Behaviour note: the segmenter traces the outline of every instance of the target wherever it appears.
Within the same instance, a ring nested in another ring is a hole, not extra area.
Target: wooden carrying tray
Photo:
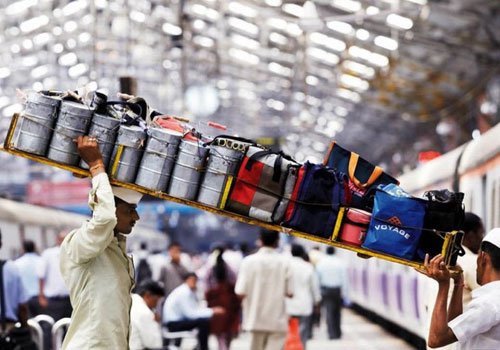
[[[230,218],[248,224],[259,226],[268,229],[279,231],[297,237],[356,252],[362,257],[374,257],[420,269],[423,269],[423,264],[419,262],[403,259],[379,252],[373,251],[338,241],[338,235],[342,224],[342,220],[345,213],[345,208],[341,207],[339,212],[331,239],[326,239],[278,225],[262,221],[217,208],[205,205],[201,203],[171,196],[163,192],[151,190],[134,184],[123,182],[110,178],[111,184],[130,189],[162,199],[183,204]],[[77,167],[59,163],[41,156],[34,155],[26,152],[15,149],[13,142],[14,133],[20,114],[15,114],[12,119],[4,145],[0,149],[5,152],[58,168],[69,171],[79,177],[90,177],[89,171]],[[457,231],[446,233],[442,249],[442,253],[446,262],[449,266],[455,241],[459,235],[457,235]]]

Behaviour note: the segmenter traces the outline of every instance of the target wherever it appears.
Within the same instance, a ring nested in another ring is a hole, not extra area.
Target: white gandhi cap
[[[500,228],[493,228],[492,230],[488,232],[486,236],[483,238],[483,242],[489,242],[499,248],[500,248]]]
[[[112,189],[114,196],[130,204],[137,205],[142,197],[144,195],[141,193],[136,191],[121,187],[116,186],[112,186]]]

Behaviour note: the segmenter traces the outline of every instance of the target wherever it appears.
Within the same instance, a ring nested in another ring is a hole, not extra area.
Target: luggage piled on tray
[[[42,92],[29,94],[14,135],[14,148],[70,166],[88,167],[79,157],[74,140],[81,135],[90,135],[96,138],[110,177],[116,180],[137,185],[149,190],[192,201],[298,231],[308,235],[411,261],[422,262],[426,254],[435,255],[441,253],[446,232],[460,230],[464,219],[463,194],[444,190],[427,192],[425,198],[415,198],[399,187],[396,179],[358,155],[332,141],[323,164],[299,163],[283,152],[270,150],[248,139],[227,135],[207,137],[194,128],[184,119],[163,115],[151,109],[142,98],[133,98],[123,101],[108,101],[106,95],[96,92],[88,105],[76,93]],[[456,242],[452,252],[452,263],[463,250]]]

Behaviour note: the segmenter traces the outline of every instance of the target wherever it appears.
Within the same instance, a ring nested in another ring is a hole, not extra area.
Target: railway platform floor
[[[375,350],[385,350],[389,349],[408,350],[415,350],[414,346],[395,336],[385,330],[380,326],[361,316],[349,309],[344,308],[342,312],[342,327],[343,335],[341,339],[337,340],[329,340],[327,334],[326,325],[323,316],[320,327],[314,329],[313,338],[307,344],[307,350]],[[232,342],[230,350],[246,350],[250,349],[249,334],[242,332],[239,337]],[[196,345],[196,341],[192,339],[185,339],[182,344],[182,350],[192,350]],[[218,349],[215,337],[211,337],[209,345],[210,350],[216,350]]]

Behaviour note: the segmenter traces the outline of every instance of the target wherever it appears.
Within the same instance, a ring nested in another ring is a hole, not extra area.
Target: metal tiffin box
[[[141,127],[121,125],[119,129],[118,134],[109,165],[109,172],[112,178],[123,182],[134,183],[139,166],[142,157],[147,136],[146,130]]]
[[[148,128],[148,138],[135,183],[146,188],[158,191],[166,191],[171,175],[172,169],[175,163],[175,160],[182,137],[182,133],[172,130],[156,127]]]
[[[63,100],[59,112],[55,128],[48,151],[47,158],[51,159],[58,162],[69,165],[78,165],[80,158],[75,140],[80,136],[86,135],[93,115],[93,109],[86,105],[76,102]]]
[[[168,190],[168,194],[175,197],[183,198],[189,200],[196,200],[200,182],[204,169],[208,152],[208,148],[199,140],[182,139],[180,144],[176,162],[172,174],[172,178]]]
[[[217,137],[212,141],[209,152],[206,170],[204,177],[201,183],[197,201],[212,206],[219,207],[225,192],[229,190],[233,177],[237,172],[242,159],[248,147],[254,143],[248,139],[248,141],[235,138],[225,137]]]
[[[120,125],[120,120],[107,115],[94,113],[89,130],[88,135],[97,139],[98,146],[102,155],[103,162],[105,167],[108,167],[111,156]],[[80,162],[80,167],[84,169],[88,169],[88,165],[82,160]]]
[[[21,115],[21,122],[16,131],[17,137],[14,143],[14,148],[23,151],[41,156],[46,156],[49,143],[53,133],[53,129],[57,118],[59,106],[62,100],[58,97],[47,96],[36,92],[31,92],[28,96],[25,106],[25,109]]]

